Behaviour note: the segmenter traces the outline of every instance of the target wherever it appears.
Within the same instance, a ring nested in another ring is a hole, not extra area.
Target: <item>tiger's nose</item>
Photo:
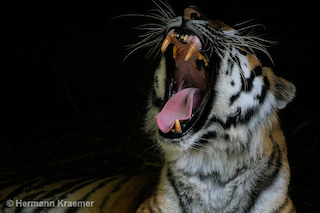
[[[186,20],[194,20],[200,17],[201,16],[199,12],[195,9],[191,8],[186,8],[184,11],[184,17],[182,17]]]

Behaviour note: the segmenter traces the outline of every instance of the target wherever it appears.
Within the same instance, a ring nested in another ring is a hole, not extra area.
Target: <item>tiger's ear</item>
[[[288,103],[292,101],[295,96],[296,90],[296,88],[293,83],[290,82],[280,77],[278,77],[274,75],[273,77],[275,89],[274,95],[275,95],[277,106],[278,109],[281,109],[285,108]]]

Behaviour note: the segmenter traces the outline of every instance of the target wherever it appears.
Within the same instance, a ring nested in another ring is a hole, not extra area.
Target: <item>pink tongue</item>
[[[161,111],[157,116],[157,124],[159,129],[164,133],[168,133],[173,127],[176,119],[180,120],[178,121],[188,120],[192,114],[192,110],[196,109],[200,104],[201,100],[201,94],[200,89],[194,88],[187,88],[180,91],[171,97],[167,102]]]

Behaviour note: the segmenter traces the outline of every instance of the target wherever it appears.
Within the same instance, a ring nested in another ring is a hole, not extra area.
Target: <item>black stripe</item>
[[[30,194],[26,197],[22,199],[26,200],[32,200],[36,197],[41,194],[40,192],[42,191],[37,191],[37,189],[41,189],[46,186],[50,185],[52,182],[51,180],[47,180],[45,181],[44,181],[34,186],[32,186],[32,189],[30,191],[34,189],[36,190],[36,192],[32,194]],[[43,190],[42,193],[44,192]]]
[[[48,180],[41,182],[38,184],[34,186],[33,185],[31,190],[35,190],[35,192],[33,193],[31,193],[27,196],[21,199],[26,201],[31,200],[35,200],[35,197],[39,196],[41,194],[46,192],[43,190],[41,190],[44,186],[50,185],[53,182],[51,181]],[[22,208],[24,207],[20,206],[16,208],[15,213],[19,213],[24,209]],[[38,190],[39,188],[40,190]]]
[[[251,119],[253,117],[258,113],[260,108],[257,106],[249,108],[244,112],[242,113],[240,106],[237,111],[238,112],[236,116],[228,116],[225,122],[218,118],[214,116],[210,119],[209,124],[214,123],[219,123],[224,129],[228,129],[232,126],[235,127],[239,124],[243,124],[248,123]]]
[[[142,209],[142,210],[139,211],[141,212],[145,212],[146,206],[145,204]],[[148,204],[148,206],[149,206],[149,205]]]
[[[246,78],[246,83],[247,81],[246,85],[243,78],[241,78],[242,85],[241,90],[246,92],[250,92],[252,90],[253,86],[253,80],[257,77],[261,75],[262,75],[262,67],[260,66],[255,67],[252,71],[251,69],[250,77],[248,78]]]
[[[229,105],[231,105],[239,98],[241,93],[244,92],[251,92],[253,87],[253,80],[258,76],[262,75],[262,68],[261,66],[257,66],[252,70],[251,71],[250,77],[245,79],[246,81],[246,83],[245,83],[243,78],[241,78],[241,90],[235,94],[230,97],[229,101]]]
[[[256,96],[256,99],[258,99],[260,104],[264,102],[268,91],[270,86],[270,83],[267,77],[265,75],[263,82],[264,80],[264,84],[262,89],[261,94]]]
[[[158,194],[154,195],[154,203],[157,208],[157,213],[162,213],[162,211],[159,206],[158,204],[157,195]]]
[[[6,188],[11,186],[15,186],[16,185],[21,184],[21,179],[20,181],[16,180],[9,180],[11,181],[1,183],[0,186],[0,191],[2,191]]]
[[[236,54],[233,58],[233,59],[238,66],[240,70],[241,68],[242,70],[240,60],[238,56]]]
[[[228,74],[232,75],[233,71],[234,65],[236,65],[240,68],[238,69],[241,69],[241,65],[239,57],[236,55],[231,55],[229,59],[228,60],[228,64],[227,68],[228,67],[225,73],[226,75],[230,75]]]
[[[178,187],[179,188],[178,184],[176,184],[175,179],[173,176],[173,175],[170,169],[168,169],[167,172],[167,176],[168,180],[170,183],[170,184],[174,190],[176,196],[178,197],[180,206],[182,208],[182,212],[185,213],[189,212],[187,210],[187,205],[186,207],[183,201],[182,202],[182,197],[180,195],[179,191]]]
[[[160,109],[164,106],[164,101],[161,99],[154,96],[152,99],[152,102],[153,106],[154,106]]]
[[[231,96],[229,102],[230,107],[234,102],[234,101],[238,99],[242,91],[240,91],[234,95]]]
[[[127,182],[132,179],[132,177],[128,175],[129,176],[126,176],[121,180],[117,183],[113,189],[114,190],[111,190],[109,194],[105,197],[104,198],[102,202],[100,207],[100,211],[103,212],[103,210],[105,207],[105,206],[110,198],[110,194],[111,196],[114,192],[115,193],[121,189],[124,183],[125,184]]]
[[[88,201],[86,200],[90,197],[89,196],[96,192],[96,190],[97,190],[103,187],[110,182],[120,177],[114,177],[109,179],[108,179],[100,183],[95,187],[88,193],[80,199],[77,201]],[[68,213],[73,213],[77,211],[80,207],[78,206],[79,207],[67,208],[69,209],[65,212]]]
[[[13,191],[2,200],[1,199],[0,203],[2,203],[7,200],[9,199],[13,199],[17,196],[21,194],[25,189],[25,188],[30,187],[35,183],[39,181],[40,180],[35,179],[30,181],[29,181],[23,184]],[[3,205],[2,209],[3,211],[6,207],[6,205]]]
[[[239,53],[245,56],[249,53],[248,52],[247,50],[243,50],[239,48],[236,49],[240,52]]]
[[[217,136],[217,135],[216,131],[210,131],[208,132],[202,136],[200,140],[199,139],[199,143],[204,144],[208,143],[208,140],[212,140],[216,138]]]
[[[289,203],[290,198],[289,198],[288,194],[286,198],[283,203],[283,204],[273,211],[272,213],[278,213],[282,211]],[[296,212],[296,210],[294,206],[295,205],[292,205],[290,211],[287,213],[291,213]]]
[[[46,194],[37,199],[38,200],[44,200],[45,198],[49,198],[51,197],[58,192],[60,192],[71,187],[76,183],[74,182],[72,182],[64,185],[58,189],[56,189],[46,193]],[[24,188],[25,188],[30,187],[30,191],[31,190],[44,187],[45,186],[50,184],[50,181],[42,181],[44,182],[40,182],[36,185],[34,186],[28,185],[30,186],[24,186]],[[46,191],[40,190],[23,198],[23,200],[29,200],[45,192]],[[23,210],[23,207],[18,207],[17,209],[16,207],[16,212],[19,213]],[[39,209],[35,209],[34,212],[38,212],[40,211]],[[38,207],[42,209],[45,207]],[[78,180],[82,182],[84,180]],[[13,198],[12,196],[11,199]],[[5,207],[4,205],[3,208]],[[22,189],[24,190],[26,189]]]
[[[210,119],[209,124],[214,122],[215,123],[219,123],[224,129],[228,129],[232,126],[236,127],[237,123],[242,121],[240,119],[241,112],[241,108],[240,107],[237,109],[237,113],[238,112],[236,116],[228,116],[225,122],[220,119],[216,117],[215,116]]]
[[[34,210],[36,211],[33,212],[37,213],[50,211],[48,210],[55,208],[55,206],[58,206],[58,201],[60,200],[64,200],[67,196],[68,194],[73,193],[92,183],[96,181],[97,181],[97,179],[84,181],[82,178],[81,180],[77,181],[76,182],[76,184],[75,183],[74,182],[63,185],[62,187],[51,191],[51,192],[40,198],[37,200],[42,200],[45,198],[52,198],[57,194],[63,192],[63,194],[59,196],[59,197],[55,199],[55,204],[54,206],[46,207],[40,207]],[[80,185],[76,185],[78,182],[79,184]]]
[[[150,208],[151,212],[153,213],[153,212],[157,213],[161,213],[162,211],[161,210],[158,206],[157,204],[156,206],[157,202],[156,198],[158,197],[154,196],[153,196],[153,200],[152,200],[154,204],[155,207],[157,207],[157,209],[155,212],[150,205]]]
[[[65,191],[68,190],[76,185],[81,183],[85,181],[84,179],[78,179],[80,180],[71,181],[73,182],[68,182],[64,184],[59,188],[52,190],[47,193],[39,198],[39,200],[43,200],[47,198],[50,198],[57,194]]]
[[[148,210],[150,210],[150,213],[154,213],[154,212],[151,206],[150,201],[148,204]]]
[[[271,212],[273,213],[277,213],[283,210],[284,207],[288,204],[289,200],[289,196],[287,195],[285,200],[284,201],[281,206],[277,206],[279,207]]]
[[[229,75],[231,75],[233,70],[234,64],[233,59],[234,61],[233,56],[231,56],[231,59],[228,59],[228,64],[227,69],[225,73],[227,75],[231,74]]]
[[[135,198],[135,204],[137,204],[135,211],[139,208],[139,206],[147,200],[151,195],[154,196],[155,201],[158,195],[155,189],[158,184],[159,180],[160,174],[159,172],[155,172],[152,176],[149,177],[153,178],[156,177],[155,180],[146,182],[148,183],[146,184],[144,184],[143,188],[140,189],[139,195],[142,195]]]
[[[258,76],[262,75],[262,66],[258,65],[260,66],[255,67],[252,71],[253,74],[258,77]]]
[[[231,128],[230,127],[232,123],[227,120],[228,121],[224,122],[220,119],[214,116],[210,119],[209,124],[216,123],[218,123],[225,129]]]
[[[272,136],[271,131],[269,137],[270,137],[273,143],[273,151],[270,157],[269,158],[268,163],[266,167],[259,175],[260,179],[258,179],[256,183],[255,183],[251,192],[250,198],[244,212],[250,212],[254,206],[254,205],[260,194],[272,185],[279,175],[280,170],[282,165],[282,156],[279,145],[276,142]]]
[[[293,213],[296,212],[296,209],[294,205],[293,205],[290,211],[289,212],[289,213]]]
[[[204,174],[198,171],[196,173],[192,173],[189,171],[181,170],[180,168],[179,172],[184,173],[182,174],[189,178],[195,177],[199,178],[200,181],[209,180],[213,183],[219,186],[219,187],[223,187],[227,184],[232,181],[246,170],[247,168],[248,167],[244,166],[243,167],[236,169],[235,174],[231,177],[225,180],[222,179],[220,174],[217,172],[216,171],[212,171],[206,174]]]
[[[239,122],[243,124],[243,123],[247,123],[258,111],[259,108],[257,107],[252,107],[248,109],[243,116],[240,116]]]

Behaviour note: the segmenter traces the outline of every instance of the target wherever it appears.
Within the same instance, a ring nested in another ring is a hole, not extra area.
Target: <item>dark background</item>
[[[133,30],[134,26],[144,23],[143,18],[122,18],[110,21],[110,18],[123,14],[134,13],[143,13],[156,6],[150,1],[105,1],[71,1],[14,2],[1,6],[1,39],[0,106],[1,133],[0,146],[0,179],[29,178],[39,176],[58,179],[84,176],[93,177],[157,169],[162,165],[156,149],[141,130],[147,96],[158,60],[145,59],[146,50],[138,51],[124,62],[124,58],[128,52],[124,46],[138,41],[140,32]],[[319,99],[317,77],[319,58],[317,54],[318,32],[316,21],[317,13],[313,10],[319,6],[305,1],[264,1],[260,2],[240,1],[236,2],[224,1],[203,1],[199,2],[175,1],[171,5],[179,16],[187,5],[195,4],[201,7],[204,13],[211,17],[225,22],[231,25],[255,18],[254,23],[263,23],[266,29],[265,38],[278,41],[278,45],[269,49],[274,61],[276,74],[293,82],[297,88],[296,100],[280,112],[281,123],[288,142],[289,160],[292,171],[290,194],[299,212],[320,212],[319,156],[319,110],[317,106]],[[264,60],[266,66],[273,66],[270,61]]]

